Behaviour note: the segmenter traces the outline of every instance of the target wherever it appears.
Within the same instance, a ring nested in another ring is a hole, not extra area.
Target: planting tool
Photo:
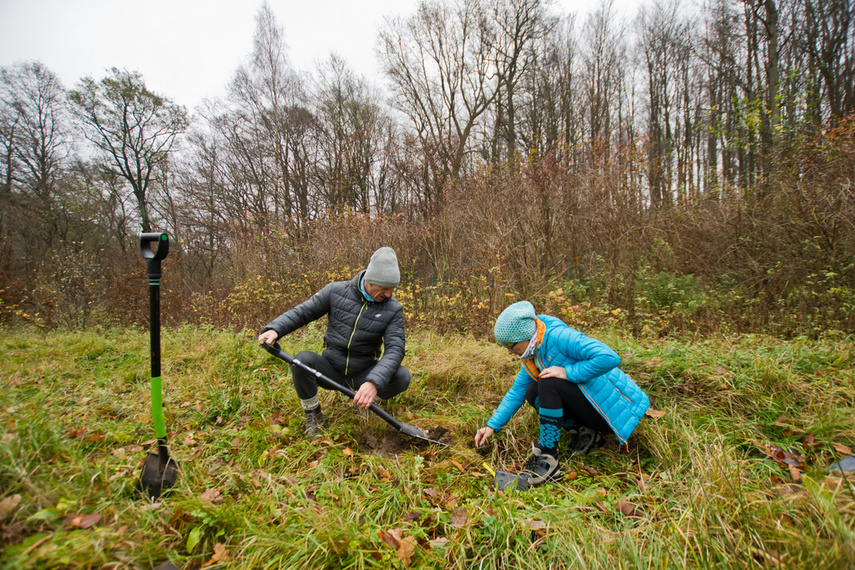
[[[154,499],[158,498],[176,483],[179,465],[168,453],[166,432],[162,409],[162,390],[160,352],[160,292],[161,262],[168,254],[169,242],[167,233],[155,233],[140,233],[140,249],[142,257],[148,261],[147,270],[149,282],[150,311],[151,365],[151,409],[158,447],[157,453],[151,452],[147,455],[137,486],[139,492]]]
[[[295,365],[312,374],[322,381],[325,386],[340,392],[353,399],[356,395],[354,391],[334,381],[325,375],[286,353],[279,347],[278,343],[271,344],[263,343],[263,348],[273,355],[283,360],[289,364]],[[428,438],[426,431],[418,427],[398,421],[387,412],[375,404],[371,404],[369,409],[400,432],[418,439],[443,446],[447,446],[447,444]]]
[[[495,471],[488,465],[484,462],[483,466],[494,476],[494,483],[497,490],[504,491],[508,489],[522,491],[529,488],[528,481],[529,475],[523,472],[515,473],[516,474],[503,471]]]

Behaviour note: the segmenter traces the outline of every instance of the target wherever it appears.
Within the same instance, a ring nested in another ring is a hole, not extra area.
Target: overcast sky
[[[235,70],[251,51],[256,15],[264,0],[0,0],[0,66],[8,66],[19,61],[39,60],[58,75],[65,86],[70,89],[84,76],[103,78],[110,66],[139,71],[150,89],[192,109],[205,97],[221,96]],[[309,71],[333,52],[344,58],[353,70],[372,79],[380,74],[374,50],[384,16],[413,14],[419,0],[268,0],[284,33],[292,62],[297,69]],[[555,3],[562,11],[580,13],[599,0],[559,0]],[[618,0],[616,6],[625,5],[634,0]]]

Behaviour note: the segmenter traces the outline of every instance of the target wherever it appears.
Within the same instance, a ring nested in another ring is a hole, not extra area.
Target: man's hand
[[[488,438],[494,434],[494,429],[490,427],[483,427],[478,430],[475,435],[475,443],[477,448],[479,448],[485,443]]]
[[[377,395],[377,389],[375,385],[369,381],[362,384],[357,391],[354,398],[354,402],[361,407],[368,409]]]
[[[565,368],[558,366],[552,366],[547,368],[540,372],[539,377],[542,378],[554,377],[563,379],[567,380],[567,374]]]
[[[274,344],[278,338],[278,334],[273,330],[267,330],[259,335],[258,340],[259,345],[266,343],[270,345]]]

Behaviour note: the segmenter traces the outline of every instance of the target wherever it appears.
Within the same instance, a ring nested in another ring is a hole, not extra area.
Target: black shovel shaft
[[[273,344],[263,343],[262,346],[271,354],[285,361],[290,364],[295,365],[312,374],[321,380],[331,388],[336,390],[346,395],[352,399],[356,394],[353,390],[338,383],[331,379],[327,376],[285,353],[277,344]],[[372,403],[369,407],[370,410],[397,430],[402,432],[403,424],[377,405]]]
[[[169,249],[169,241],[167,233],[157,232],[150,232],[140,234],[140,252],[143,258],[147,260],[147,271],[149,282],[150,304],[150,330],[151,352],[151,374],[152,378],[160,377],[161,373],[160,353],[160,293],[161,261],[167,256]]]

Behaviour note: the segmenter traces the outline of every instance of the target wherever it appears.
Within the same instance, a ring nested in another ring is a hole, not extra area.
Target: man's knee
[[[411,373],[406,367],[400,366],[385,389],[377,393],[383,400],[388,399],[407,390],[411,382]]]
[[[291,365],[292,380],[298,393],[302,398],[306,394],[312,394],[317,392],[317,381],[316,376],[295,363]],[[322,358],[317,354],[310,351],[302,351],[293,358],[298,362],[313,369],[317,368],[317,359]]]

